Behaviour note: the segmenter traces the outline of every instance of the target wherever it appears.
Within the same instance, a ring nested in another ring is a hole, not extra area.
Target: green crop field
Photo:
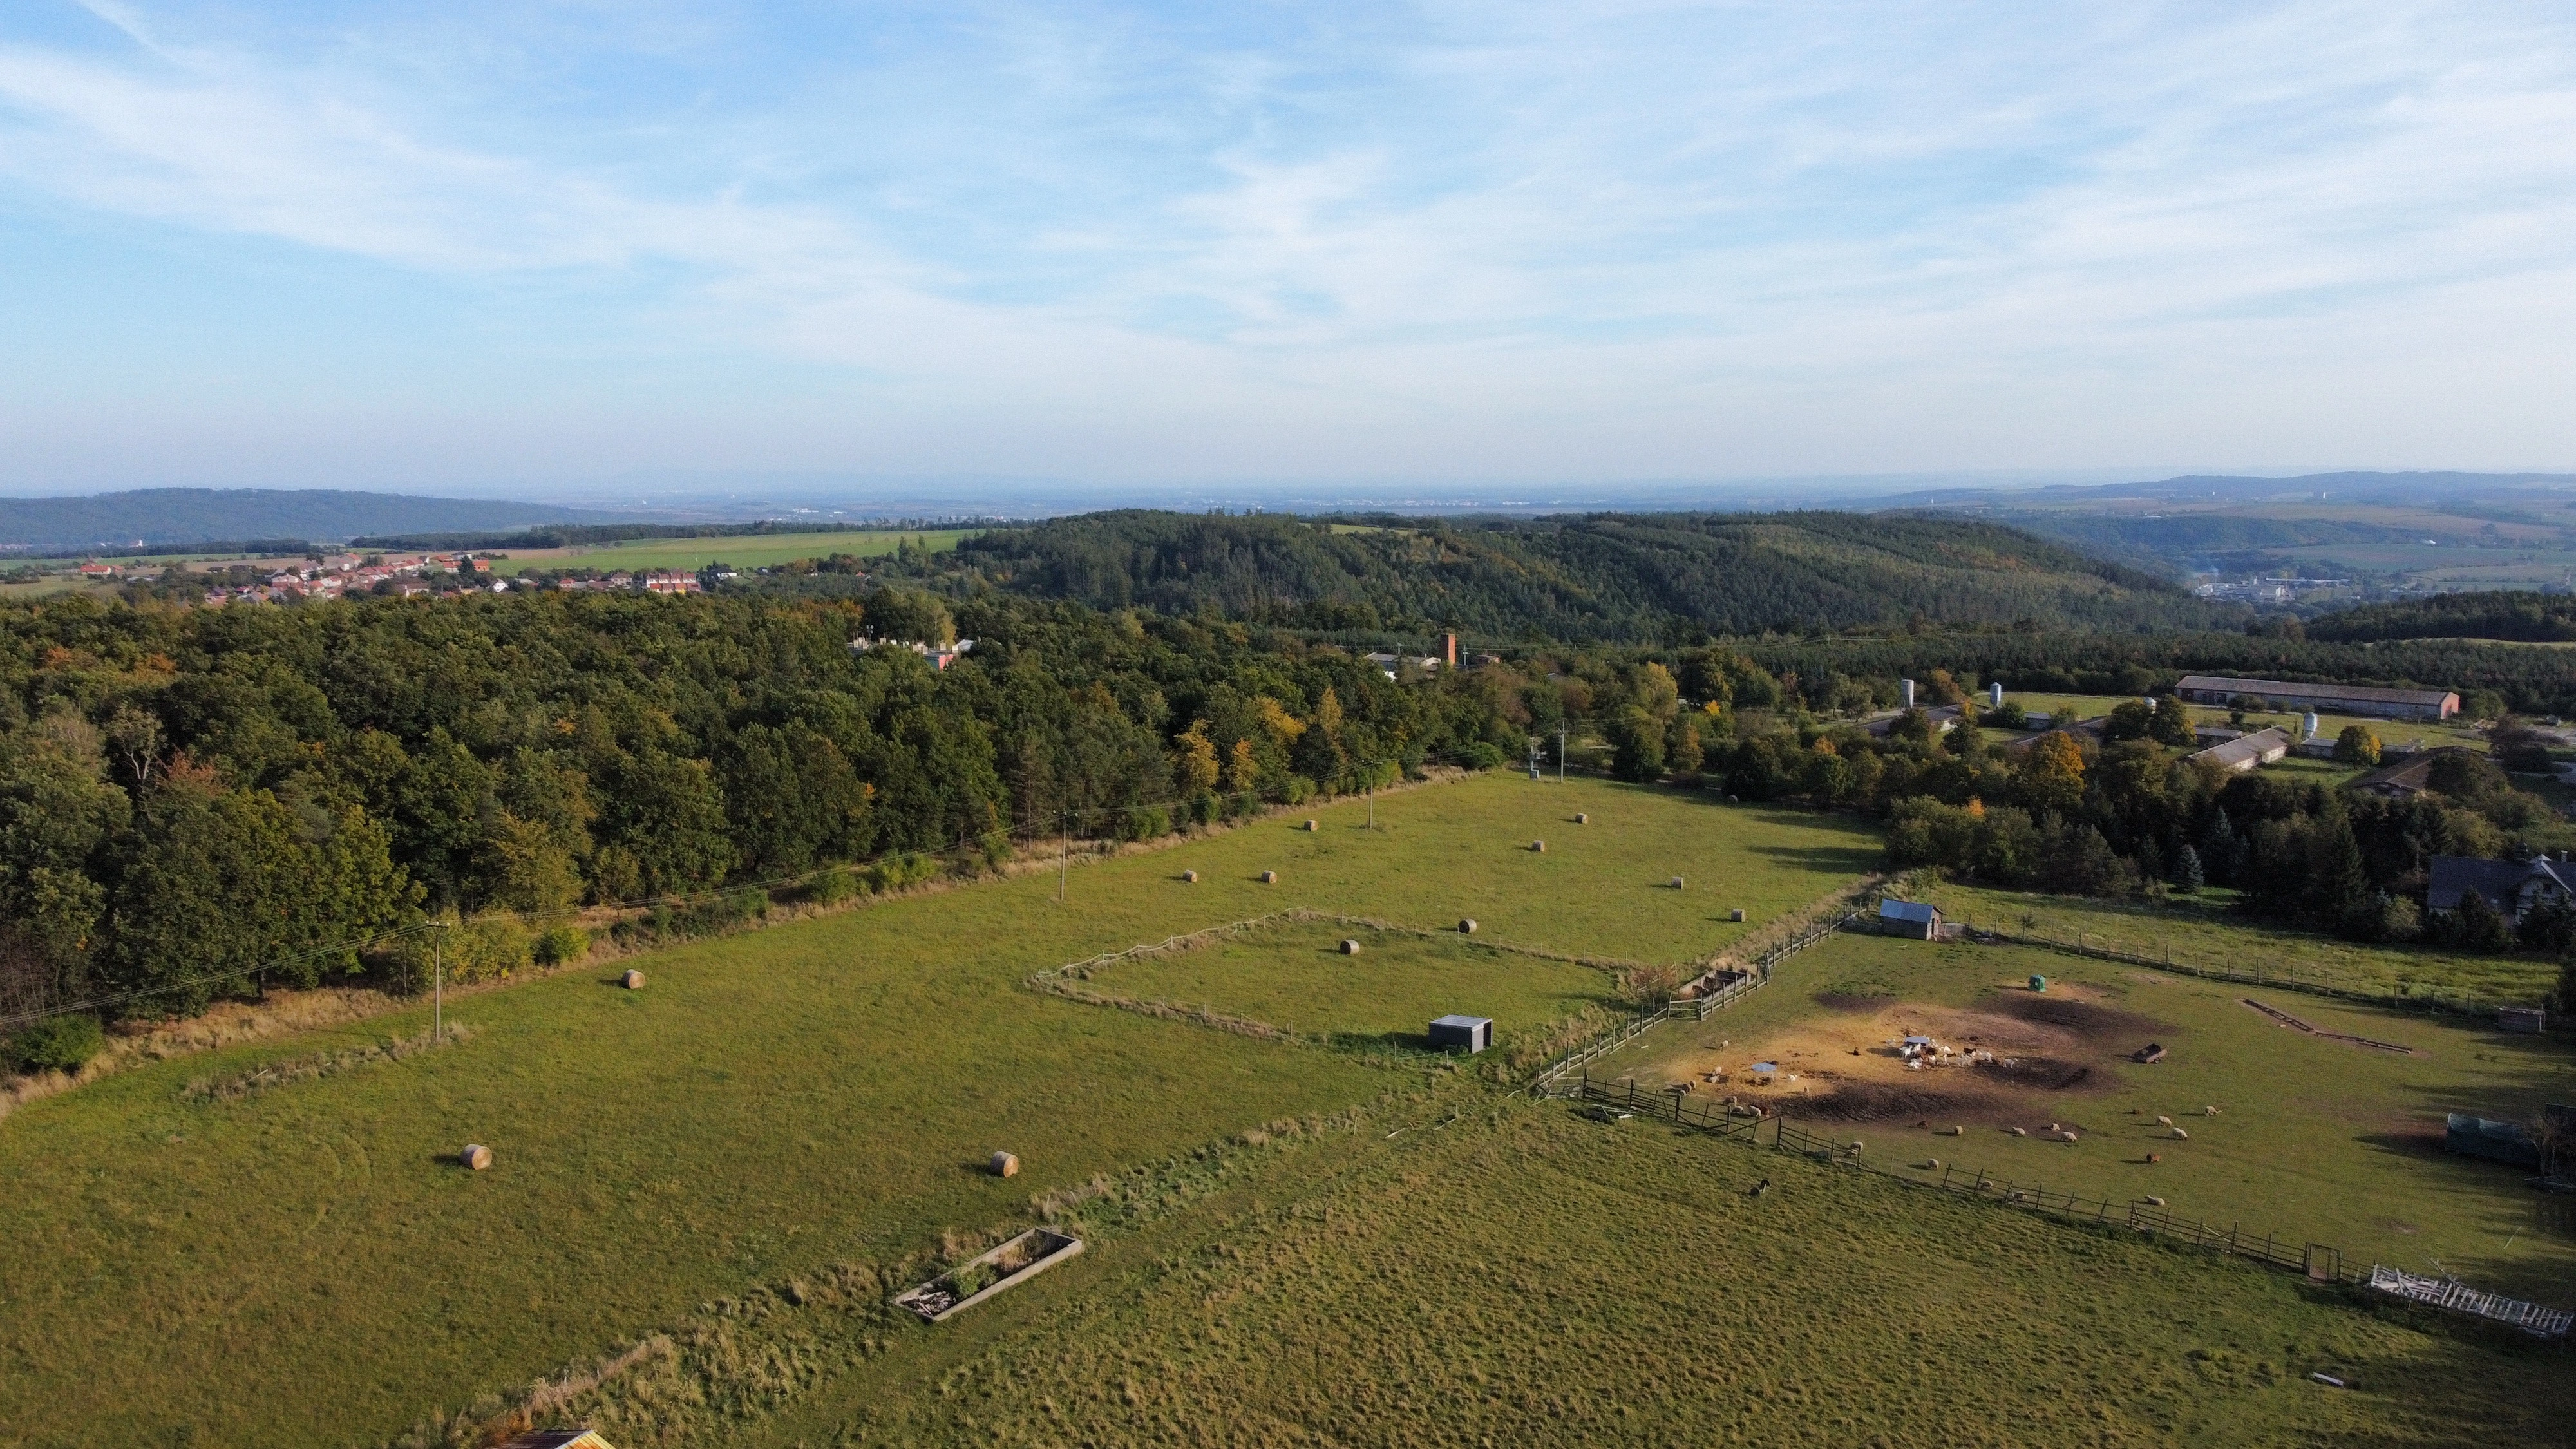
[[[1921,942],[1845,933],[1782,964],[1771,986],[1706,1023],[1668,1025],[1594,1066],[1594,1076],[1630,1076],[1652,1087],[1713,1059],[1737,1066],[1770,1055],[1805,1079],[1753,1094],[1792,1118],[1815,1112],[1892,1168],[1941,1159],[1954,1168],[2121,1203],[2155,1193],[2183,1215],[2340,1248],[2350,1260],[2444,1274],[2551,1303],[2576,1302],[2576,1203],[2525,1187],[2528,1170],[2444,1154],[2439,1146],[2447,1110],[2527,1122],[2548,1102],[2576,1101],[2576,1056],[2562,1039],[2500,1033],[2491,1022],[2355,1007],[2314,996],[2143,970],[2031,947]],[[2046,1010],[2103,1030],[2054,1051],[2089,1074],[2064,1090],[1996,1091],[1979,1071],[1903,1073],[1908,1095],[1857,1121],[1838,1097],[1843,1041],[1869,1050],[1873,1023],[1898,1019],[1952,1041],[1930,1009],[1971,1012],[1990,1033],[2006,1013]],[[2317,1029],[2413,1048],[2411,1056],[2298,1032],[2242,1004],[2249,996]],[[2150,1039],[2169,1047],[2166,1059],[2146,1066],[2125,1059]],[[2077,1130],[2077,1143],[2045,1140],[2051,1122]],[[2022,985],[2033,972],[2050,979],[2045,1002]],[[1965,1137],[1938,1136],[1920,1124],[1966,1126]],[[2157,1117],[2171,1117],[2189,1136],[2175,1141]],[[1953,1107],[1929,1100],[1934,1092],[1958,1095]]]
[[[1315,809],[1317,833],[1273,818],[1184,847],[1075,869],[1061,907],[1052,874],[994,882],[658,954],[645,992],[615,991],[602,971],[576,972],[450,1003],[476,1035],[437,1052],[204,1106],[181,1100],[187,1083],[424,1028],[427,1013],[149,1065],[23,1108],[0,1124],[0,1179],[10,1183],[11,1230],[0,1242],[0,1422],[16,1442],[342,1443],[387,1437],[435,1407],[459,1405],[626,1343],[713,1297],[838,1260],[916,1249],[947,1227],[1007,1221],[1037,1185],[1077,1182],[1275,1118],[1343,1109],[1411,1080],[1345,1053],[1283,1046],[1034,995],[1020,985],[1033,970],[1189,930],[1296,906],[1432,925],[1475,914],[1500,941],[1664,961],[1704,954],[1874,865],[1874,836],[1857,822],[1580,780],[1564,786],[1491,776],[1380,797],[1373,832],[1359,800]],[[1021,1153],[1030,1176],[1007,1184],[971,1170],[997,1146]],[[468,1140],[494,1146],[499,1167],[473,1175],[448,1160]]]
[[[512,575],[529,569],[573,568],[695,570],[717,561],[747,569],[843,553],[861,557],[891,555],[903,541],[923,544],[934,550],[946,550],[979,530],[847,530],[681,539],[639,539],[617,543],[544,550],[517,550],[493,565],[495,572]]]

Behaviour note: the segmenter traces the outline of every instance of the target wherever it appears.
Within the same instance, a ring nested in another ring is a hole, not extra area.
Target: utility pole
[[[1562,785],[1565,781],[1566,755],[1566,731],[1561,723],[1558,733],[1559,776],[1558,784]]]
[[[1060,868],[1058,904],[1063,904],[1066,898],[1066,886],[1069,873],[1069,825],[1070,811],[1060,812]]]
[[[443,939],[446,923],[442,920],[433,925],[434,989],[434,1022],[433,1043],[443,1043]]]

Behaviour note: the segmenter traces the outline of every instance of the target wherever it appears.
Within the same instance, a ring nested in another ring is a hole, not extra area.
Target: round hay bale
[[[1534,853],[1544,853],[1546,846],[1545,840],[1534,840],[1530,846],[1530,850]]]
[[[1315,832],[1319,830],[1319,826],[1317,821],[1313,819],[1308,819],[1304,821],[1302,829],[1310,833]]]
[[[1016,1176],[1020,1169],[1020,1162],[1016,1155],[1007,1151],[997,1150],[991,1154],[989,1169],[993,1175],[1006,1178]]]
[[[1579,824],[1588,824],[1589,820],[1588,813],[1582,812],[1578,812],[1574,819],[1574,823]]]
[[[460,1164],[474,1171],[486,1170],[493,1165],[494,1157],[492,1150],[486,1146],[478,1144],[467,1144],[457,1156]]]
[[[622,974],[621,983],[624,988],[630,990],[641,990],[645,984],[645,974],[640,969],[629,969]]]
[[[1196,883],[1198,879],[1198,873],[1194,870],[1185,870],[1180,877],[1184,883]]]
[[[1473,918],[1464,918],[1459,922],[1458,929],[1461,934],[1474,934],[1478,929],[1478,922]]]
[[[1739,908],[1730,910],[1730,921],[1737,923],[1747,922],[1747,914],[1745,910]]]
[[[1676,890],[1685,889],[1685,878],[1680,876],[1670,878],[1669,887]]]
[[[1355,955],[1359,953],[1361,945],[1357,939],[1345,938],[1339,942],[1339,953],[1346,955]]]
[[[1260,881],[1265,884],[1275,884],[1279,878],[1276,870],[1266,870],[1260,873]]]
[[[2159,1164],[2161,1161],[2161,1154],[2151,1152],[2146,1155],[2145,1161],[2150,1164]]]
[[[1964,1127],[1960,1125],[1952,1125],[1942,1130],[1940,1134],[1956,1137],[1964,1135]]]

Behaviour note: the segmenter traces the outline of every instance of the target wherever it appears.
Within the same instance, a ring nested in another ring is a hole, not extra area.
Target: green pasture
[[[2537,1004],[2555,991],[2558,964],[2538,958],[2457,953],[2429,946],[2365,944],[2246,920],[2232,912],[2233,892],[2218,890],[2157,904],[2045,895],[1944,882],[1927,895],[1955,919],[2014,934],[2034,935],[2213,969],[2260,970],[2322,985],[2374,994],[2400,994],[2487,1004]]]
[[[1085,988],[1095,992],[1208,1009],[1284,1027],[1304,1035],[1371,1038],[1406,1047],[1426,1046],[1425,1027],[1433,1017],[1454,1013],[1491,1017],[1498,1043],[1596,1005],[1614,1005],[1611,975],[1602,969],[1500,949],[1463,935],[1441,938],[1301,921],[1196,949],[1118,963],[1093,973]],[[1360,942],[1359,954],[1342,954],[1341,940]]]
[[[2429,745],[2460,746],[2484,751],[2486,737],[2463,722],[2426,723],[2329,714],[2319,714],[2319,736],[2334,740],[2347,725],[2360,724],[2372,730],[2385,747],[2414,742]],[[2050,714],[2054,723],[2103,718],[2132,697],[2007,692],[2006,700],[2020,704],[2027,712]],[[2304,713],[2248,711],[2247,728],[2279,727],[2298,740],[2304,732]],[[2196,723],[2227,724],[2230,712],[2224,708],[2194,705],[2187,707]],[[1973,702],[1983,709],[1983,695]]]
[[[2142,1020],[2135,1035],[2081,1059],[2094,1076],[2078,1089],[2026,1095],[2028,1120],[1970,1124],[1964,1137],[1938,1137],[1906,1118],[1829,1129],[1861,1139],[1878,1166],[1909,1167],[1936,1157],[1959,1169],[2120,1203],[2154,1193],[2186,1217],[2340,1248],[2356,1266],[2384,1263],[2564,1305],[2576,1302],[2576,1202],[2526,1187],[2527,1171],[2441,1152],[2444,1115],[2453,1110],[2527,1121],[2546,1103],[2576,1101],[2576,1054],[2562,1038],[2502,1034],[2491,1022],[2352,1007],[2314,996],[2155,972],[2035,948],[1923,942],[1846,933],[1784,962],[1771,986],[1706,1023],[1669,1025],[1599,1063],[1593,1073],[1660,1084],[1670,1052],[1727,1038],[1752,1045],[1780,1026],[1829,1014],[1815,998],[1824,992],[1992,1010],[2036,972]],[[2318,1029],[2414,1048],[2408,1056],[2296,1032],[2241,1004],[2250,996]],[[2124,1056],[2150,1038],[2170,1048],[2166,1060],[2142,1066]],[[2050,1121],[2076,1128],[2078,1143],[2043,1140]],[[1973,1086],[1969,1074],[1933,1073],[1924,1080],[1940,1086]],[[2190,1136],[2173,1141],[2156,1116],[2171,1116]],[[1798,1098],[1783,1094],[1775,1104],[1795,1121]]]
[[[944,551],[981,530],[888,530],[877,529],[785,533],[704,538],[647,539],[546,550],[517,550],[491,565],[496,573],[515,574],[530,569],[568,568],[694,570],[719,561],[745,570],[842,553],[864,558],[891,555],[905,541]]]
[[[1565,1104],[1460,1094],[1417,1104],[1352,1133],[1223,1172],[1198,1210],[1133,1234],[1101,1232],[1083,1258],[933,1331],[886,1327],[863,1311],[790,1310],[722,1337],[725,1362],[756,1363],[763,1351],[826,1368],[764,1402],[710,1351],[706,1377],[669,1385],[661,1404],[745,1405],[736,1418],[600,1394],[585,1402],[621,1445],[716,1441],[647,1430],[703,1413],[724,1442],[753,1446],[919,1444],[1773,1445],[1778,1444],[2456,1444],[2473,1435],[2539,1441],[2557,1437],[2576,1398],[2557,1351],[2373,1314],[2292,1278],[1634,1121],[1610,1126],[1579,1119]]]
[[[1432,926],[1476,915],[1497,940],[1665,962],[1700,956],[1873,866],[1874,835],[1846,818],[1714,803],[1707,795],[1579,780],[1559,787],[1502,774],[1381,796],[1373,809],[1349,799],[1179,846],[1075,867],[1062,906],[1054,871],[916,897],[645,957],[646,991],[621,992],[603,967],[449,1001],[473,1038],[424,1055],[204,1107],[181,1100],[188,1082],[426,1027],[425,1008],[344,1029],[156,1063],[23,1108],[0,1124],[0,1179],[10,1184],[11,1226],[0,1245],[0,1443],[169,1442],[337,1445],[386,1439],[435,1407],[460,1405],[624,1345],[713,1298],[847,1257],[888,1255],[1024,1213],[1028,1196],[1281,1117],[1361,1104],[1413,1079],[1338,1053],[1278,1045],[1033,994],[1021,984],[1036,969],[1294,906]],[[1020,1153],[1028,1173],[1007,1184],[975,1170],[995,1147]],[[465,1141],[493,1146],[499,1166],[479,1175],[450,1165]]]

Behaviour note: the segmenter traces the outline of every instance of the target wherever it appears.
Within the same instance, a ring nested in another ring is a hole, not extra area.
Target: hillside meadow
[[[1840,818],[1711,803],[1708,796],[1582,781],[1559,786],[1499,774],[1381,796],[1341,803],[1071,870],[1063,905],[1051,873],[981,883],[634,959],[651,984],[625,993],[606,971],[578,971],[450,1002],[471,1038],[405,1059],[201,1103],[187,1089],[425,1029],[425,1007],[342,1029],[150,1065],[24,1108],[0,1125],[0,1175],[12,1185],[12,1231],[0,1241],[0,1444],[148,1442],[335,1444],[385,1439],[433,1409],[463,1404],[616,1348],[714,1298],[849,1257],[894,1255],[1021,1214],[1034,1186],[1078,1183],[1276,1119],[1341,1111],[1417,1085],[1422,1073],[1035,996],[1020,985],[1035,969],[1293,906],[1432,925],[1475,914],[1498,941],[1666,962],[1701,956],[1872,867],[1876,844],[1865,826]],[[997,1146],[1021,1153],[1028,1175],[1007,1183],[975,1170]],[[492,1145],[500,1165],[477,1175],[451,1165],[463,1142]]]

